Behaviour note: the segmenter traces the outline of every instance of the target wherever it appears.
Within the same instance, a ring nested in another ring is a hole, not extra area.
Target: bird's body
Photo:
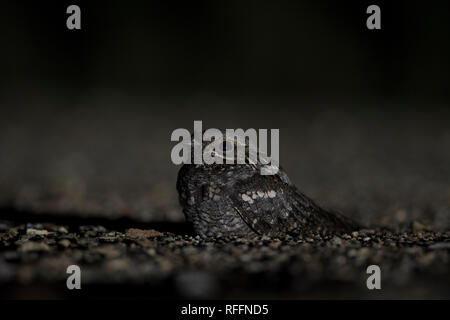
[[[289,234],[303,236],[314,233],[327,234],[350,232],[358,229],[357,224],[342,215],[329,212],[321,208],[313,201],[298,191],[281,167],[275,175],[260,175],[259,164],[218,164],[207,165],[184,164],[178,174],[177,187],[181,204],[187,220],[192,223],[196,233],[205,236],[233,236],[252,237],[258,235],[265,235],[273,237]]]

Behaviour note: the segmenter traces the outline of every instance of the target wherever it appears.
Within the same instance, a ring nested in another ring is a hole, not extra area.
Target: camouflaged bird
[[[352,220],[337,213],[332,213],[321,208],[312,200],[303,194],[293,185],[284,171],[280,168],[275,175],[261,175],[260,170],[263,164],[254,162],[243,164],[184,164],[178,172],[177,188],[181,205],[188,222],[192,223],[194,229],[197,234],[208,237],[221,236],[232,236],[253,237],[259,235],[264,235],[272,237],[290,235],[333,234],[350,232],[359,229],[358,225]],[[224,151],[230,141],[224,140]],[[230,143],[236,144],[236,140]]]

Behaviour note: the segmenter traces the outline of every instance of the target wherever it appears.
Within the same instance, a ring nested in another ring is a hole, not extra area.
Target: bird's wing
[[[276,175],[261,175],[257,173],[253,176],[235,183],[231,193],[235,210],[252,230],[258,234],[274,236],[282,234],[307,234],[311,232],[318,232],[325,233],[329,231],[333,232],[354,230],[352,226],[338,216],[322,209],[310,199],[298,191],[293,185],[285,183]]]

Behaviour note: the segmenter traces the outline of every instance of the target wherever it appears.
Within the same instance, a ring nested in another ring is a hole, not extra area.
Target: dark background
[[[0,208],[33,212],[72,213],[91,216],[128,217],[141,221],[183,221],[174,186],[178,168],[170,162],[170,132],[179,127],[192,128],[194,120],[203,120],[205,127],[234,128],[280,128],[281,162],[299,188],[325,206],[340,210],[369,224],[374,223],[394,226],[420,219],[442,229],[449,226],[450,180],[449,79],[449,1],[375,1],[381,7],[382,30],[367,30],[366,25],[368,1],[170,1],[2,1],[0,8]],[[82,12],[82,30],[67,30],[66,7],[78,3]]]
[[[356,97],[442,100],[450,97],[447,89],[449,65],[449,4],[445,1],[376,1],[382,10],[382,30],[372,31],[365,27],[367,6],[374,3],[369,1],[177,1],[40,1],[3,2],[1,10],[2,49],[1,56],[4,88],[11,90],[34,90],[45,85],[54,90],[69,91],[78,97],[102,88],[126,91],[130,90],[168,96],[209,92],[231,95],[265,96],[307,98],[338,97],[352,99]],[[64,26],[67,18],[66,8],[71,4],[78,4],[82,11],[82,31],[71,31]]]

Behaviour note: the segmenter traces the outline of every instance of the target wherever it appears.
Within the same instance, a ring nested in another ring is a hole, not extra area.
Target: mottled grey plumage
[[[310,199],[298,191],[281,168],[276,175],[260,175],[261,164],[243,164],[229,165],[225,164],[199,165],[182,165],[178,174],[177,187],[181,204],[187,220],[193,224],[194,229],[198,234],[206,236],[225,236],[234,235],[248,237],[259,235],[277,236],[289,234],[294,235],[306,235],[314,233],[324,234],[350,232],[358,229],[358,225],[351,220],[339,214],[326,211],[318,206]]]

